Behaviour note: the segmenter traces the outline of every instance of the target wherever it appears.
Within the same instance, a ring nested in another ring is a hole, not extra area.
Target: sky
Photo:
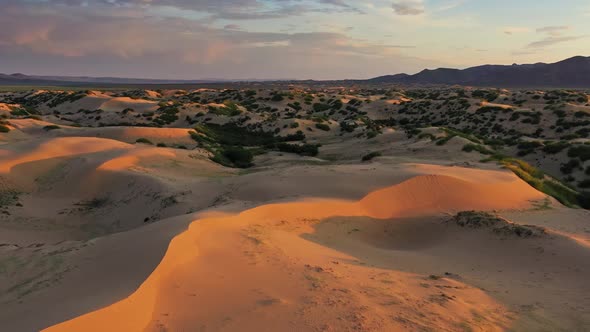
[[[0,0],[0,73],[23,73],[33,75],[124,77],[168,79],[202,79],[213,78],[236,79],[325,79],[368,78],[388,74],[417,72],[425,68],[451,67],[460,68],[484,64],[498,64],[554,62],[576,55],[590,55],[590,1],[584,0],[304,0]]]

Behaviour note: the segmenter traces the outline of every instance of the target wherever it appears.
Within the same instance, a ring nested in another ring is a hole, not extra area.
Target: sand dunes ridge
[[[470,182],[446,175],[425,175],[418,176],[394,186],[373,192],[358,202],[337,200],[319,200],[265,205],[236,214],[195,220],[186,231],[173,239],[161,263],[134,294],[123,300],[105,308],[49,328],[44,331],[142,331],[152,324],[156,313],[162,305],[186,311],[188,304],[170,292],[170,283],[179,283],[181,279],[184,288],[198,281],[182,279],[189,272],[205,268],[208,261],[222,255],[236,258],[236,248],[228,243],[240,243],[245,237],[263,250],[268,237],[272,239],[273,233],[266,227],[280,223],[288,224],[296,229],[327,218],[338,216],[365,216],[375,218],[391,218],[402,215],[417,214],[427,215],[463,209],[467,207],[479,209],[498,209],[526,207],[531,199],[537,199],[544,196],[516,178],[497,184]],[[302,253],[326,254],[327,248],[320,249],[315,245],[310,249],[311,244],[296,235],[280,239],[285,252],[293,250]],[[480,307],[493,306],[493,302],[479,292]],[[287,277],[279,272],[271,277],[277,282],[288,284]],[[240,267],[228,261],[226,269],[240,276]],[[187,328],[191,322],[185,320],[175,327],[183,326]],[[240,299],[227,299],[228,303],[233,301],[240,302]]]
[[[389,218],[403,216],[422,215],[447,211],[456,211],[468,209],[484,210],[501,209],[514,209],[526,207],[530,200],[541,199],[545,196],[523,182],[515,178],[509,181],[501,181],[486,183],[471,182],[448,175],[425,175],[415,177],[398,185],[373,192],[359,202],[362,208],[366,211],[367,215],[376,218]]]

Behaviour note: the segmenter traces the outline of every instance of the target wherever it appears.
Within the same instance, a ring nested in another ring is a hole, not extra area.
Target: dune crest
[[[468,209],[484,210],[501,209],[517,209],[527,207],[531,200],[538,200],[546,196],[514,177],[511,181],[499,181],[492,183],[483,183],[471,182],[451,176],[443,175],[426,175],[415,177],[398,185],[371,193],[359,203],[369,216],[382,219],[403,216],[413,216],[426,215],[441,212],[450,212]]]
[[[206,326],[218,330],[231,330],[239,327],[243,330],[254,330],[271,325],[280,330],[317,326],[342,330],[355,325],[360,331],[398,329],[415,330],[421,327],[453,329],[462,322],[490,331],[506,329],[508,322],[505,309],[480,290],[454,280],[435,280],[444,284],[444,294],[423,285],[421,276],[394,271],[334,262],[352,260],[350,256],[301,238],[302,234],[313,232],[312,226],[325,219],[338,216],[357,217],[390,218],[417,210],[424,215],[455,211],[468,205],[483,209],[503,209],[529,206],[529,200],[544,197],[516,179],[497,184],[469,182],[449,176],[428,175],[416,177],[397,185],[371,193],[360,201],[320,200],[265,205],[234,215],[215,216],[194,221],[187,231],[174,238],[159,266],[131,296],[110,306],[49,328],[43,331],[139,331],[166,328],[173,330],[185,330],[195,326]],[[373,296],[367,296],[367,290],[357,289],[365,283],[374,289],[374,276],[380,274],[401,281],[405,286],[385,287]],[[304,301],[317,301],[324,297],[336,301],[331,308],[322,307],[318,313],[304,311],[300,305]],[[411,317],[414,303],[422,303],[422,310],[431,317]],[[338,305],[338,300],[364,304],[360,307]],[[383,318],[395,312],[399,317],[393,320]],[[341,294],[332,290],[338,287],[349,290]],[[377,305],[378,301],[391,301],[389,305]],[[445,309],[440,305],[448,302],[449,307]],[[346,317],[341,322],[335,317]]]

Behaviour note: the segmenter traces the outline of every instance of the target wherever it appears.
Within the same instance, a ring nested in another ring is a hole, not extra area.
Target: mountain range
[[[502,65],[484,65],[463,69],[441,68],[432,70],[426,69],[414,75],[400,74],[380,76],[366,80],[347,80],[342,82],[377,84],[432,85],[456,85],[502,87],[590,88],[590,57],[576,56],[559,62],[549,64],[545,63]],[[21,74],[0,74],[0,85],[54,85],[61,86],[84,85],[147,85],[170,84],[191,84],[241,82],[270,82],[274,80],[253,79],[249,80],[214,79],[178,80],[145,79],[131,78],[101,77],[36,76]],[[316,82],[314,81],[299,81],[303,82]],[[281,80],[285,82],[294,80]]]
[[[590,57],[577,56],[558,62],[549,64],[543,63],[516,65],[482,65],[461,70],[459,69],[441,68],[433,70],[426,69],[414,75],[401,74],[381,76],[367,80],[373,83],[425,84],[465,85],[505,87],[555,87],[586,88],[590,87]]]

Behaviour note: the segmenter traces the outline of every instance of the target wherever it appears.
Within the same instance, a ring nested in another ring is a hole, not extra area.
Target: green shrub
[[[367,139],[371,139],[377,137],[379,133],[378,131],[372,131],[374,130],[367,132]]]
[[[281,137],[282,140],[286,142],[297,141],[301,141],[305,140],[306,137],[303,131],[299,130],[294,134],[288,134],[287,136]]]
[[[153,144],[149,139],[145,138],[138,138],[136,141],[136,143],[140,143],[144,144],[153,145]]]
[[[325,131],[330,131],[330,126],[327,125],[322,123],[316,123],[315,127],[318,129]]]
[[[234,123],[230,123],[222,125],[212,124],[206,123],[208,124],[198,124],[195,128],[201,135],[195,133],[190,136],[197,141],[204,140],[214,142],[224,145],[237,146],[256,146],[273,145],[277,139],[273,133],[260,130],[252,130],[247,128],[241,127]]]
[[[445,144],[453,138],[456,136],[454,135],[448,135],[448,136],[440,138],[436,141],[436,145],[441,146],[445,145]]]
[[[463,147],[462,151],[467,152],[477,151],[478,152],[485,155],[493,155],[495,152],[491,150],[490,150],[485,147],[481,145],[475,144],[467,144]]]
[[[566,163],[561,165],[560,169],[563,174],[572,174],[575,169],[580,167],[580,161],[576,159],[571,159],[573,160],[570,160]]]
[[[517,145],[518,149],[523,150],[535,149],[542,146],[543,144],[539,142],[535,141],[532,141],[528,142],[521,142]]]
[[[571,147],[568,151],[568,156],[572,158],[574,158],[578,157],[583,161],[585,161],[590,160],[590,145],[576,145],[578,146]]]
[[[383,155],[379,152],[372,152],[362,157],[361,161],[366,162],[364,161],[369,161],[377,157],[379,157]]]
[[[253,158],[253,154],[248,150],[241,147],[226,147],[217,152],[211,159],[213,161],[228,167],[247,168],[253,166],[252,162]]]
[[[271,101],[275,102],[279,102],[284,100],[284,98],[282,94],[278,93],[274,94],[271,98]]]
[[[331,106],[327,104],[319,103],[314,103],[313,106],[313,110],[316,112],[321,112],[326,111],[331,109]]]
[[[341,122],[340,123],[341,131],[349,132],[353,132],[358,126],[354,121],[343,121]]]
[[[24,109],[19,108],[11,111],[11,115],[16,116],[26,116],[31,115]]]
[[[569,207],[582,207],[587,208],[590,203],[590,201],[586,195],[582,193],[579,193],[565,185],[554,179],[546,177],[544,173],[524,161],[512,158],[502,158],[498,161],[507,168],[513,171],[518,176],[530,185],[540,191],[555,198],[561,203]]]
[[[4,125],[0,125],[0,133],[6,133],[10,131],[10,127],[9,129],[8,127]]]
[[[54,130],[62,128],[61,127],[57,125],[46,125],[48,126],[44,126],[43,128],[45,131],[49,131]]]
[[[425,139],[427,138],[431,140],[431,141],[436,139],[436,138],[433,134],[427,133],[421,133],[418,135],[418,139]]]
[[[547,144],[543,147],[542,151],[548,154],[556,154],[560,152],[569,147],[570,147],[570,143],[560,141],[560,142],[553,143]]]
[[[318,145],[312,144],[304,144],[300,145],[298,144],[278,143],[277,147],[279,151],[289,153],[294,153],[305,156],[316,156],[319,152]]]
[[[495,106],[484,106],[475,111],[479,114],[489,113],[493,113],[502,112],[506,113],[513,112],[513,109],[511,108],[506,108]]]

